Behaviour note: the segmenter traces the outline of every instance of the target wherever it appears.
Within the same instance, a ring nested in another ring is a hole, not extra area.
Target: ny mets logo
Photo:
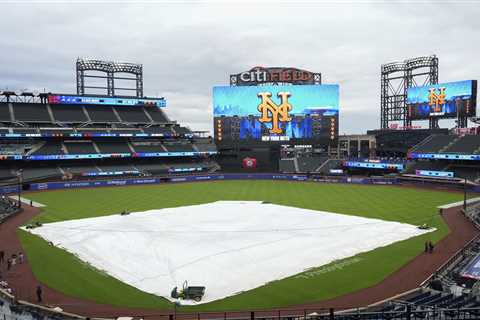
[[[292,109],[292,106],[288,102],[288,98],[291,94],[288,92],[279,92],[277,95],[281,101],[280,105],[276,105],[271,98],[272,94],[269,92],[261,92],[257,94],[261,99],[261,103],[257,106],[258,111],[262,113],[262,117],[258,120],[263,123],[272,123],[272,129],[270,129],[270,133],[279,134],[283,132],[279,125],[279,121],[285,122],[293,119],[289,117],[289,113]]]
[[[435,88],[430,88],[429,91],[429,106],[432,107],[433,105],[433,111],[436,112],[441,112],[441,106],[446,103],[445,102],[446,95],[445,92],[446,87],[443,87],[439,88],[439,93],[437,94]]]

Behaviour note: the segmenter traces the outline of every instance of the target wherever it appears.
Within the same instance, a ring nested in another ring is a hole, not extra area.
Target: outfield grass
[[[365,253],[320,268],[265,285],[232,297],[194,307],[182,307],[182,311],[238,310],[279,307],[328,299],[359,289],[374,285],[398,269],[423,250],[425,240],[436,242],[448,234],[448,229],[438,214],[436,206],[461,200],[463,195],[438,191],[385,186],[371,186],[251,180],[246,181],[227,181],[124,187],[52,191],[26,194],[28,198],[46,205],[41,214],[31,220],[44,223],[114,214],[123,210],[136,211],[205,203],[220,200],[257,200],[310,209],[334,212],[408,223],[419,225],[425,223],[438,229],[434,232]],[[40,281],[66,294],[109,304],[140,308],[171,309],[172,304],[166,300],[140,291],[86,265],[71,254],[48,245],[40,238],[19,229],[18,233],[28,257],[35,275]]]

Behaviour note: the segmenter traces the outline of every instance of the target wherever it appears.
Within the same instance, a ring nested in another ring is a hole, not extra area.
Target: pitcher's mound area
[[[428,232],[412,225],[400,223],[284,206],[253,201],[219,201],[214,203],[146,211],[123,216],[117,215],[52,223],[30,231],[78,256],[82,260],[124,282],[144,291],[170,299],[170,293],[174,286],[181,288],[185,280],[189,285],[206,287],[206,292],[201,304],[258,287],[269,282],[291,276],[311,268],[316,267]]]

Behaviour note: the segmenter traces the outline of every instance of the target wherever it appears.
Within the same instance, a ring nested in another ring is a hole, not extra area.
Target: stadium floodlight
[[[381,65],[381,97],[380,101],[381,119],[381,129],[387,129],[391,123],[398,121],[403,121],[403,126],[407,127],[411,126],[412,119],[407,111],[406,90],[421,81],[425,85],[438,84],[438,59],[435,55],[412,58],[402,61],[398,61]],[[438,127],[438,119],[430,118],[429,128],[434,128]]]
[[[107,96],[114,96],[116,90],[131,90],[136,91],[136,97],[143,97],[143,67],[141,64],[118,62],[93,59],[86,59],[78,58],[76,63],[77,79],[77,95],[85,95],[85,88],[93,88],[85,85],[86,79],[92,77],[106,79],[107,81],[107,86],[95,86],[96,89],[107,89]],[[135,81],[135,88],[115,88],[115,79]],[[125,73],[133,75],[135,77],[119,77],[115,75],[118,73]],[[101,72],[105,73],[105,76],[94,75],[90,74],[91,71],[96,72]]]

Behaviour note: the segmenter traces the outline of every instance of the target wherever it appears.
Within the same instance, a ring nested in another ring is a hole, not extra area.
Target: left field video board
[[[416,87],[408,88],[407,93],[407,110],[409,119],[414,120],[424,120],[430,118],[443,118],[472,117],[476,116],[476,106],[477,84],[477,80],[467,80],[463,81],[452,82]]]
[[[63,95],[49,94],[48,97],[48,103],[52,105],[58,104],[79,105],[102,105],[125,106],[145,106],[166,107],[166,100],[163,98],[146,98],[124,97],[116,97],[94,96]]]
[[[280,86],[262,85],[260,86],[218,86],[213,88],[213,106],[215,139],[217,144],[229,144],[234,142],[240,144],[268,144],[272,143],[293,144],[331,144],[338,139],[339,85],[288,85]]]

